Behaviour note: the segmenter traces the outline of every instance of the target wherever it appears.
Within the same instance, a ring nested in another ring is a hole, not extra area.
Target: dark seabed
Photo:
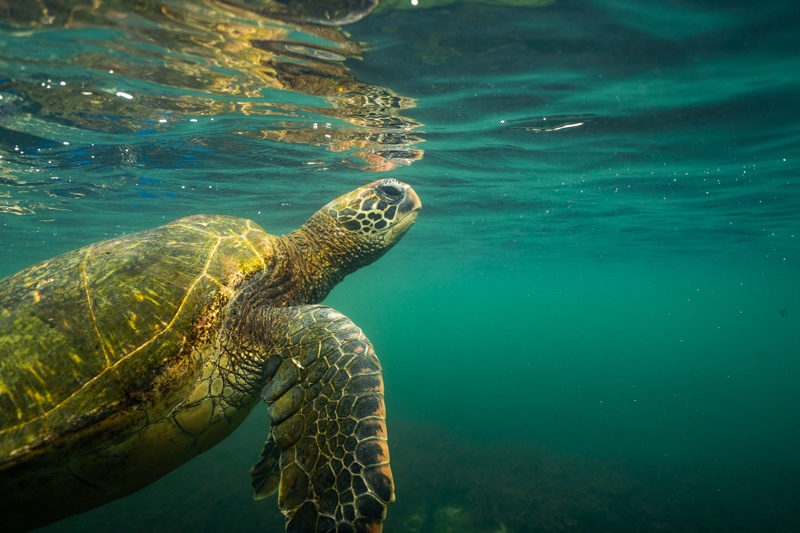
[[[800,233],[800,31],[800,3],[787,1],[709,1],[557,0],[544,6],[419,1],[419,5],[383,4],[360,21],[324,34],[298,23],[260,22],[257,16],[223,11],[212,15],[177,1],[154,2],[191,18],[130,11],[114,5],[72,23],[41,25],[41,13],[13,13],[0,6],[0,202],[0,276],[75,247],[196,213],[225,213],[253,219],[272,233],[289,232],[333,197],[384,176],[413,184],[425,205],[414,228],[388,256],[343,281],[325,301],[362,326],[383,362],[393,471],[398,489],[384,528],[389,532],[510,532],[559,531],[800,532]],[[225,442],[131,497],[49,526],[41,531],[283,531],[283,521],[274,499],[253,502],[248,473],[269,431],[265,409],[260,408]]]

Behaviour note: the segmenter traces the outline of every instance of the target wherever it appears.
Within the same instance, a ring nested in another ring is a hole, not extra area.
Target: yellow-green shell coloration
[[[26,530],[97,506],[140,489],[228,436],[262,398],[269,404],[270,436],[252,475],[258,498],[279,489],[279,503],[287,519],[287,531],[325,530],[380,531],[386,504],[393,500],[393,485],[388,464],[380,367],[371,345],[361,331],[341,314],[317,304],[344,275],[384,254],[412,224],[420,204],[412,188],[393,180],[378,180],[328,204],[299,229],[283,237],[270,236],[252,221],[232,217],[200,215],[181,219],[161,227],[82,248],[31,267],[0,282],[0,494],[0,511],[4,530]]]

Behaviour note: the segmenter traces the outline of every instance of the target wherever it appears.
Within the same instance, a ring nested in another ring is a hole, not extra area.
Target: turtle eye
[[[380,198],[391,203],[396,203],[403,199],[404,195],[404,190],[398,181],[394,179],[385,179],[376,187],[375,191]]]

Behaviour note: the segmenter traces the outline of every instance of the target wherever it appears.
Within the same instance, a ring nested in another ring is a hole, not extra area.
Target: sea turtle
[[[387,504],[395,499],[386,436],[381,367],[370,343],[359,328],[337,311],[317,304],[347,274],[377,259],[400,240],[416,219],[421,202],[409,185],[383,178],[328,203],[297,230],[280,237],[268,234],[251,220],[219,215],[193,215],[157,228],[90,245],[43,262],[0,281],[0,523],[5,532],[30,529],[100,505],[138,490],[219,442],[235,429],[262,398],[267,404],[271,425],[268,439],[251,474],[257,499],[278,490],[278,503],[287,520],[286,531],[381,531]]]

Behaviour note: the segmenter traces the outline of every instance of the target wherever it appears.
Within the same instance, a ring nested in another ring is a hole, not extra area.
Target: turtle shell
[[[268,266],[275,239],[251,221],[232,217],[200,215],[181,219],[161,227],[88,246],[35,265],[0,282],[0,474],[46,451],[49,457],[52,447],[62,448],[61,460],[82,455],[88,446],[95,448],[110,444],[164,417],[174,405],[191,390],[202,364],[200,352],[192,348],[216,329],[219,313],[239,283]]]

